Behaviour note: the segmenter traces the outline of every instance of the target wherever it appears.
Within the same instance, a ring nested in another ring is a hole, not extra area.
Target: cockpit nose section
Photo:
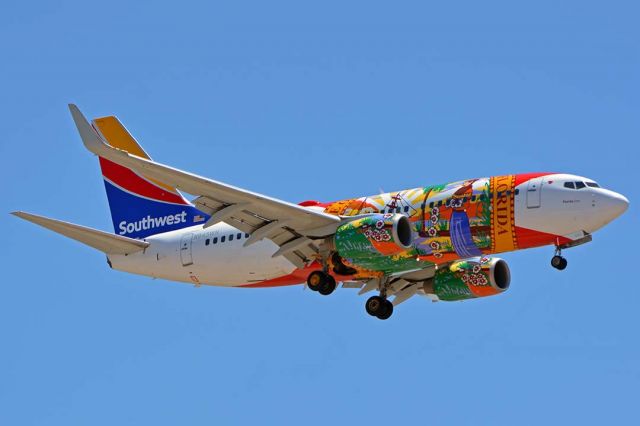
[[[576,224],[580,225],[584,231],[593,232],[601,228],[621,215],[627,210],[629,203],[628,199],[622,195],[610,190],[602,188],[598,183],[590,179],[578,176],[566,175],[563,181],[563,204],[574,204],[575,207],[569,209],[573,210]]]
[[[624,213],[628,209],[629,201],[626,197],[616,192],[604,189],[599,189],[596,194],[596,206],[598,210],[598,215],[600,216],[606,221],[605,224],[615,219]]]
[[[623,195],[603,188],[594,180],[584,177],[568,174],[549,174],[542,176],[535,176],[521,183],[519,188],[521,196],[516,196],[517,214],[516,225],[522,228],[532,229],[549,234],[560,236],[572,235],[581,232],[591,233],[601,228],[621,215],[628,209],[629,201]]]

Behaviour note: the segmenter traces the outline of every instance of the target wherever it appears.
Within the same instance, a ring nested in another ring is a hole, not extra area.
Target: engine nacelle
[[[348,266],[354,266],[375,271],[393,272],[397,270],[405,270],[418,266],[414,256],[402,256],[402,254],[412,247],[413,239],[411,224],[407,218],[400,214],[372,214],[372,215],[356,219],[338,227],[334,239],[334,245],[340,256]]]
[[[427,294],[434,294],[441,300],[451,301],[490,296],[504,292],[509,288],[511,276],[507,262],[499,258],[479,257],[453,262],[449,267],[438,270],[432,280],[425,282],[423,289]]]

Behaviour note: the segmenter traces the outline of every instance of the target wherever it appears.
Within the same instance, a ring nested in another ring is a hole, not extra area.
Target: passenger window
[[[249,238],[250,234],[249,233],[245,233],[245,238]]]
[[[577,181],[576,183],[575,181],[576,189],[580,189],[585,188],[586,185],[582,182],[581,181]]]
[[[233,241],[234,237],[233,233],[232,235],[231,233],[229,236],[229,241]]]
[[[407,206],[404,207],[404,211],[406,214],[409,210],[409,207]]]
[[[476,195],[472,195],[471,198],[471,202],[475,202],[477,197]]]
[[[226,236],[225,238],[225,236],[221,236],[220,241],[222,243],[226,242],[225,241]]]
[[[242,233],[237,233],[236,237],[237,239],[241,239],[242,237]]]
[[[443,204],[442,200],[439,200],[437,204],[438,207],[442,206],[442,202]]]
[[[575,189],[575,185],[574,182],[565,182],[564,185],[565,188]]]
[[[514,195],[518,195],[519,193],[519,189],[515,189],[514,193],[516,194]]]
[[[218,240],[218,237],[214,237],[213,240],[213,244],[217,244]]]
[[[429,207],[432,209],[434,206],[434,202],[432,202],[434,201],[430,202]]]
[[[205,245],[208,246],[210,243],[210,239],[207,238],[205,241]]]
[[[396,213],[400,213],[401,211],[401,207],[397,207],[396,209]]]

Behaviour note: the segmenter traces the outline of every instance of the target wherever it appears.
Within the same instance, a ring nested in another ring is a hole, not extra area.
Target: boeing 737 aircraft
[[[269,287],[302,284],[323,295],[330,295],[340,282],[346,288],[360,288],[359,294],[376,291],[365,303],[367,313],[380,319],[388,319],[397,305],[418,294],[436,301],[456,301],[500,294],[508,289],[511,279],[509,265],[494,254],[548,245],[556,248],[550,264],[561,271],[568,266],[560,251],[592,240],[591,234],[622,214],[629,207],[626,197],[601,187],[592,179],[564,173],[525,173],[473,179],[327,203],[312,201],[294,204],[212,180],[153,161],[115,116],[99,118],[89,123],[74,104],[69,107],[85,147],[98,156],[113,221],[114,234],[23,212],[13,214],[104,252],[110,267],[121,271],[193,284],[232,287]],[[178,190],[197,196],[189,202]]]

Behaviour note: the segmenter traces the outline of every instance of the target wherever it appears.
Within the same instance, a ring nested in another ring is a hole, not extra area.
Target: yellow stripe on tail
[[[121,122],[114,116],[108,116],[94,119],[93,124],[108,144],[116,148],[126,151],[131,154],[150,160],[150,157],[138,143]],[[144,178],[171,192],[178,193],[177,189],[151,178],[146,177]]]

